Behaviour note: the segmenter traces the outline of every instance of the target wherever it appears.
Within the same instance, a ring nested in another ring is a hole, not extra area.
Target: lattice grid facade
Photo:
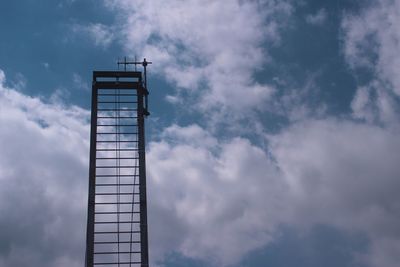
[[[144,118],[148,115],[147,106],[147,100],[146,77],[143,77],[142,72],[132,71],[94,71],[93,75],[92,98],[90,163],[89,174],[89,190],[86,259],[86,267],[101,266],[132,266],[148,267],[148,246],[145,151]]]

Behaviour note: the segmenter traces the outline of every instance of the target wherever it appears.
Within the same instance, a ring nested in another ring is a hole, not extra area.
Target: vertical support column
[[[98,92],[95,86],[95,78],[93,77],[92,91],[91,114],[91,120],[90,153],[89,178],[88,209],[87,226],[86,249],[86,267],[94,267],[94,232],[95,210],[95,196],[96,174],[96,155],[97,133],[97,104]]]
[[[144,105],[144,100],[145,88],[138,88],[138,141],[139,163],[139,167],[140,199],[140,225],[141,263],[141,267],[148,267],[149,263],[148,248],[148,240],[147,217],[147,212],[146,179],[146,175],[145,152],[145,140],[144,119],[146,111]]]

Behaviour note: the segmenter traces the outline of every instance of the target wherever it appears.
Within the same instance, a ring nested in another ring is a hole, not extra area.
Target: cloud
[[[5,74],[0,70],[0,122],[2,126],[0,132],[0,198],[0,266],[67,266],[81,266],[83,258],[84,226],[86,199],[88,148],[88,111],[75,107],[66,108],[55,104],[47,104],[38,99],[26,96],[10,88],[5,87]]]
[[[237,138],[220,143],[197,125],[182,127],[174,125],[164,130],[164,135],[169,136],[158,142],[153,142],[149,144],[148,158],[150,183],[149,188],[150,213],[149,217],[152,223],[151,241],[154,257],[162,259],[162,254],[176,250],[190,257],[206,259],[218,266],[236,263],[248,252],[261,246],[272,239],[273,230],[280,218],[281,204],[277,201],[280,193],[285,193],[285,188],[277,174],[278,170],[274,164],[262,150],[243,138]],[[173,235],[165,234],[166,229]]]
[[[261,148],[245,137],[220,138],[196,124],[186,126],[172,125],[164,129],[158,140],[149,143],[147,156],[148,164],[150,240],[152,261],[161,263],[166,254],[176,251],[190,257],[204,260],[215,266],[237,264],[247,253],[274,241],[282,224],[301,229],[323,224],[347,231],[362,232],[370,239],[369,252],[360,259],[373,266],[396,267],[400,236],[398,229],[400,200],[396,190],[399,186],[398,152],[400,148],[399,133],[396,125],[376,126],[371,123],[361,123],[348,120],[329,118],[314,120],[304,118],[276,134],[267,136],[269,147]],[[83,260],[85,228],[89,112],[76,107],[68,107],[54,103],[45,103],[39,99],[26,96],[4,85],[6,77],[0,72],[1,89],[0,140],[3,152],[0,156],[0,230],[0,266],[16,266],[29,264],[33,266],[80,266]]]
[[[361,10],[360,14],[354,14],[348,13],[344,18],[342,25],[344,36],[344,54],[347,61],[357,76],[363,74],[357,74],[360,69],[368,70],[370,73],[370,79],[358,89],[356,96],[352,103],[353,112],[356,117],[383,123],[390,123],[394,121],[398,122],[397,114],[399,110],[398,102],[400,95],[400,80],[398,74],[400,67],[400,57],[398,57],[400,33],[399,20],[400,22],[400,1],[392,1],[380,0]]]
[[[73,24],[71,27],[73,33],[79,35],[85,36],[85,38],[89,37],[92,41],[93,40],[95,45],[98,46],[105,48],[109,47],[111,44],[115,39],[116,38],[112,27],[99,23],[90,23],[92,24],[85,25],[77,24]]]
[[[389,129],[347,121],[332,120],[304,122],[286,130],[280,135],[272,137],[272,152],[286,180],[290,186],[295,205],[294,221],[300,224],[304,223],[310,225],[317,223],[330,224],[342,228],[363,231],[368,234],[372,244],[368,257],[373,263],[378,261],[381,263],[371,266],[395,266],[396,258],[393,252],[398,252],[398,245],[400,241],[400,233],[397,226],[400,220],[398,211],[400,200],[395,189],[400,185],[400,172],[396,165],[399,159],[397,151],[400,147],[398,139],[399,133],[397,129]],[[387,251],[378,245],[381,241],[393,245]],[[386,260],[381,259],[382,254],[386,256]]]
[[[310,14],[306,16],[306,22],[312,25],[319,26],[320,26],[325,23],[326,20],[328,16],[326,10],[322,8],[323,9],[318,10],[315,14]]]
[[[63,8],[67,6],[69,6],[76,2],[76,0],[61,0],[60,2],[59,0],[58,7],[59,8]]]
[[[150,143],[148,155],[149,169],[149,206],[152,239],[151,248],[153,260],[161,260],[166,253],[176,250],[192,257],[203,258],[209,257],[212,262],[225,264],[237,262],[247,252],[270,240],[273,223],[265,223],[268,215],[273,215],[277,203],[273,199],[280,190],[271,190],[281,186],[275,175],[276,169],[265,153],[245,139],[237,138],[220,143],[209,133],[197,125],[182,127],[173,125],[163,130],[162,141]],[[89,143],[88,111],[75,107],[67,107],[57,102],[46,103],[37,98],[27,96],[5,86],[6,76],[0,71],[0,122],[2,126],[0,133],[1,152],[0,159],[0,266],[81,266],[84,252],[87,171]],[[265,204],[257,200],[266,192],[270,192],[269,208],[264,212]],[[247,171],[248,163],[252,163],[252,172]],[[263,177],[264,173],[271,173],[270,177]],[[264,190],[268,183],[270,189]]]
[[[86,91],[90,91],[92,89],[89,86],[79,74],[75,73],[73,73],[72,78],[74,86],[78,89]]]
[[[344,35],[344,54],[355,75],[360,77],[364,77],[366,69],[370,74],[370,78],[359,87],[351,104],[354,117],[364,120],[371,124],[380,125],[387,125],[398,130],[399,124],[398,114],[399,110],[400,82],[398,74],[400,63],[400,57],[398,56],[400,32],[399,24],[400,18],[400,1],[391,1],[381,0],[372,2],[358,13],[347,13],[342,24]],[[360,224],[369,228],[373,241],[370,254],[366,256],[366,260],[373,266],[398,266],[400,240],[398,230],[399,217],[397,219],[399,201],[389,188],[392,183],[400,177],[390,166],[383,174],[376,172],[386,167],[387,162],[392,162],[392,157],[398,158],[391,154],[392,148],[382,144],[382,148],[377,147],[373,148],[370,143],[366,142],[375,154],[381,155],[381,159],[377,158],[378,166],[368,172],[374,175],[380,182],[370,195],[371,200],[376,198],[378,192],[382,192],[382,187],[387,185],[387,192],[380,194],[381,200],[381,205],[376,204],[370,207],[367,215],[359,217],[366,222]],[[397,141],[393,139],[390,144],[397,147]],[[376,218],[365,218],[368,214]],[[364,74],[359,74],[360,69]],[[394,179],[390,183],[388,179]],[[386,136],[381,138],[390,138]]]
[[[216,266],[236,264],[249,252],[273,242],[282,224],[301,229],[323,224],[347,231],[362,232],[370,241],[368,253],[358,258],[371,266],[396,267],[400,251],[399,214],[400,200],[396,191],[399,186],[399,131],[394,94],[398,94],[397,79],[383,63],[397,65],[392,46],[396,47],[396,25],[377,30],[379,21],[396,20],[397,13],[385,6],[390,2],[380,1],[377,7],[364,9],[359,15],[347,15],[343,23],[345,57],[354,69],[365,67],[376,70],[373,82],[360,86],[351,105],[353,118],[311,118],[307,110],[280,132],[265,136],[267,146],[258,145],[238,133],[233,138],[214,135],[210,129],[196,124],[184,126],[174,124],[162,130],[158,140],[152,140],[147,147],[151,260],[161,263],[168,253],[176,251],[190,257],[202,259]],[[48,104],[37,98],[29,97],[5,86],[5,75],[0,70],[0,139],[2,151],[0,158],[0,266],[81,266],[83,261],[88,151],[89,112],[80,108],[61,105],[58,100]],[[126,42],[145,55],[152,55],[155,69],[180,88],[193,95],[198,110],[219,111],[224,117],[239,111],[263,110],[276,89],[256,81],[252,75],[268,61],[267,53],[261,45],[278,45],[280,26],[291,13],[291,6],[286,3],[271,1],[247,2],[229,1],[222,4],[214,1],[202,2],[192,0],[187,2],[169,1],[107,1],[108,5],[121,12],[121,29]],[[102,25],[85,31],[101,32]],[[169,98],[179,104],[178,94]],[[367,57],[370,50],[376,58]],[[394,58],[389,60],[389,50]]]
[[[279,225],[288,225],[300,229],[309,228],[315,225],[329,225],[343,231],[366,234],[371,243],[368,253],[361,257],[364,264],[381,263],[373,266],[395,266],[400,236],[398,229],[400,200],[396,191],[400,185],[398,164],[400,144],[398,128],[382,128],[374,125],[330,118],[318,120],[305,120],[294,124],[278,134],[267,137],[270,144],[268,151],[254,145],[244,138],[236,138],[223,141],[217,139],[196,125],[181,127],[174,125],[164,130],[162,141],[150,143],[148,154],[150,185],[150,219],[152,223],[151,240],[154,257],[160,259],[170,250],[178,251],[186,256],[211,261],[215,266],[235,264],[248,252],[274,241],[278,234]],[[175,234],[169,235],[160,230],[166,228]],[[354,260],[359,260],[359,251],[354,251]],[[383,242],[388,251],[379,246]]]
[[[47,62],[42,62],[41,64],[47,71],[50,67],[50,64]]]
[[[354,118],[361,119],[371,123],[379,124],[398,125],[399,121],[400,121],[397,115],[399,111],[400,106],[396,102],[396,98],[388,92],[385,85],[378,81],[374,81],[365,86],[362,86],[357,89],[356,94],[351,103],[352,114]]]
[[[400,79],[398,74],[400,69],[400,57],[397,56],[400,48],[400,44],[398,40],[400,39],[400,1],[380,0],[369,5],[368,7],[361,10],[360,14],[356,14],[348,13],[343,20],[344,40],[344,53],[349,64],[354,68],[366,67],[372,70],[377,78],[389,84],[388,88],[392,89],[396,95],[400,96]]]
[[[159,72],[180,90],[186,90],[190,96],[184,101],[204,112],[216,112],[221,110],[225,115],[227,110],[237,115],[242,114],[254,109],[262,109],[275,90],[272,86],[257,82],[253,75],[268,61],[267,51],[262,47],[266,44],[273,45],[280,41],[279,30],[291,13],[292,7],[285,1],[200,1],[196,0],[186,1],[138,1],[110,0],[105,3],[120,14],[119,21],[122,25],[122,39],[129,53],[147,55],[155,62],[152,68]]]

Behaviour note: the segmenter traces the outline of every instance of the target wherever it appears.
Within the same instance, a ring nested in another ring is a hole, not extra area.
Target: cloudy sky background
[[[147,149],[150,252],[152,266],[314,267],[323,266],[397,267],[400,260],[400,153],[400,55],[400,0],[319,1],[263,0],[186,1],[136,0],[73,0],[23,1],[1,1],[0,7],[0,266],[83,267],[86,218],[89,142],[91,71],[117,68],[116,61],[126,55],[151,60],[149,83],[151,116],[147,120]]]

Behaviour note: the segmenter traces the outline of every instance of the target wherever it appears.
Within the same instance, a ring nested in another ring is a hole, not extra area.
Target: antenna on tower
[[[146,74],[146,68],[148,64],[152,64],[152,62],[146,61],[146,59],[145,57],[143,61],[137,61],[136,56],[135,57],[134,61],[128,61],[130,60],[126,58],[128,57],[124,57],[124,60],[122,61],[119,60],[117,63],[119,68],[120,65],[124,65],[124,71],[126,71],[128,65],[135,65],[135,72],[137,69],[137,65],[142,65],[144,68]]]
[[[142,65],[144,69],[143,75],[144,80],[143,85],[145,92],[144,97],[145,95],[144,101],[145,99],[145,104],[144,108],[146,117],[148,114],[149,116],[148,107],[148,97],[147,97],[149,93],[147,89],[147,66],[148,64],[152,64],[152,62],[147,61],[145,57],[141,62],[136,60],[136,54],[135,56],[135,60],[133,61],[129,61],[125,56],[123,61],[118,61],[118,66],[123,65],[124,67],[124,71],[126,71],[128,65],[134,65],[135,67],[135,72],[137,68],[137,65]]]

